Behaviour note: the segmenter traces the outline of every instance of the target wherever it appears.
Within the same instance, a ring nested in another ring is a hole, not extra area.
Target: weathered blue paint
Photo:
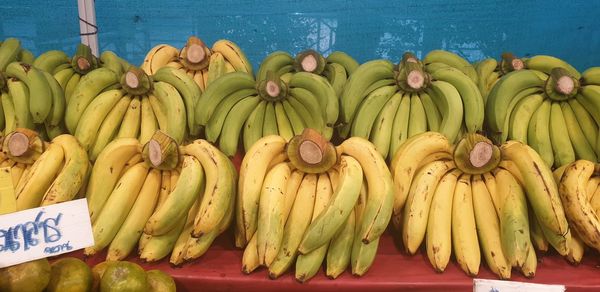
[[[600,1],[514,0],[495,1],[491,0],[432,0],[428,1],[410,0],[399,1],[385,0],[240,0],[199,1],[189,0],[176,1],[154,0],[98,0],[96,4],[101,49],[113,50],[135,64],[139,64],[148,49],[159,43],[169,43],[180,47],[191,33],[210,43],[220,38],[227,38],[235,41],[245,50],[255,67],[269,53],[275,50],[284,50],[294,53],[311,47],[326,54],[334,50],[345,50],[361,62],[382,57],[397,61],[404,51],[411,50],[422,56],[430,50],[441,48],[457,52],[472,61],[488,56],[498,57],[502,51],[512,51],[518,55],[548,54],[563,58],[581,70],[591,66],[600,66]],[[21,38],[25,46],[37,54],[49,49],[62,49],[72,53],[79,39],[76,1],[54,0],[1,0],[0,5],[0,39],[12,36]]]

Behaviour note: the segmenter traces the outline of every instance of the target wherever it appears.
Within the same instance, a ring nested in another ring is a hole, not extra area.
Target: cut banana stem
[[[308,50],[301,52],[296,56],[295,61],[294,67],[297,72],[303,72],[301,71],[312,73],[319,75],[325,70],[326,61],[321,54],[314,50]]]
[[[292,165],[303,172],[310,173],[320,173],[326,171],[337,163],[338,157],[335,147],[320,134],[316,130],[309,128],[305,128],[301,134],[293,137],[288,144],[286,151]]]
[[[13,132],[8,139],[8,148],[10,156],[20,156],[26,153],[34,143],[37,137],[37,133],[33,131],[28,129],[21,128]]]
[[[168,135],[161,131],[157,131],[146,145],[144,145],[143,152],[144,160],[148,162],[155,167],[162,170],[171,169],[175,168],[179,161],[179,153],[177,143]]]
[[[493,145],[491,141],[485,137],[474,133],[466,135],[458,144],[455,149],[453,154],[455,163],[459,169],[468,174],[482,174],[490,171],[499,165],[501,156],[499,148],[497,146]]]
[[[130,68],[122,77],[121,84],[128,93],[132,95],[139,95],[146,94],[152,87],[150,78],[144,71],[138,68]]]

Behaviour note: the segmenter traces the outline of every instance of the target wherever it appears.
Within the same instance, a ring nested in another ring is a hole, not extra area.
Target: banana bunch
[[[190,36],[185,45],[181,50],[166,44],[159,44],[152,48],[147,54],[141,67],[147,74],[153,75],[162,67],[170,67],[178,70],[186,74],[196,82],[202,92],[206,89],[210,83],[227,73],[234,72],[245,72],[252,75],[252,66],[242,50],[232,41],[223,39],[215,42],[211,49],[201,40],[194,36]]]
[[[132,252],[137,244],[140,258],[149,262],[157,261],[171,254],[171,263],[176,264],[195,259],[203,255],[216,237],[227,229],[233,218],[236,173],[232,162],[216,148],[203,140],[197,140],[179,148],[174,140],[162,132],[158,130],[144,146],[135,138],[120,138],[113,141],[103,150],[94,165],[87,191],[87,196],[95,245],[84,250],[86,255],[92,255],[107,247],[107,260],[122,260]]]
[[[487,97],[491,90],[501,77],[513,71],[524,69],[526,58],[517,58],[513,53],[502,53],[500,62],[493,58],[489,58],[483,59],[473,64],[474,67],[477,74],[477,84],[485,103],[487,101]]]
[[[337,99],[334,89],[326,79],[316,74],[305,72],[294,73],[289,82],[285,82],[277,72],[269,71],[265,79],[256,81],[250,73],[238,72],[229,73],[219,78],[206,89],[196,106],[195,116],[197,124],[204,127],[204,132],[207,140],[218,144],[220,149],[229,156],[233,156],[237,151],[241,135],[246,152],[258,140],[262,137],[270,135],[279,135],[288,141],[295,135],[300,135],[305,128],[312,128],[323,134],[329,140],[333,133],[333,124],[337,118]],[[335,111],[329,112],[333,107],[327,106],[330,102],[336,105]]]
[[[9,166],[12,179],[12,186],[16,199],[16,207],[17,211],[64,202],[81,197],[88,179],[88,175],[91,168],[85,152],[74,137],[70,135],[61,135],[48,142],[44,142],[36,132],[23,128],[19,128],[7,135],[2,142],[2,152],[0,156],[0,168]]]
[[[551,170],[533,149],[519,142],[510,141],[497,148],[489,139],[477,134],[466,134],[455,146],[441,133],[427,132],[408,139],[399,149],[391,164],[395,194],[393,224],[399,232],[406,252],[414,255],[425,240],[429,262],[437,272],[444,272],[453,251],[455,258],[463,271],[470,276],[478,275],[482,254],[491,271],[503,279],[510,279],[512,268],[516,268],[527,277],[534,277],[537,265],[535,247],[545,252],[551,244],[561,255],[568,257],[581,252],[580,246],[575,243],[570,231]]]
[[[459,137],[461,132],[474,132],[482,130],[484,105],[482,97],[472,76],[446,64],[453,62],[470,63],[454,54],[444,51],[431,51],[422,62],[410,53],[405,53],[399,64],[395,67],[388,60],[374,60],[362,64],[348,80],[341,97],[341,122],[343,126],[340,133],[342,137],[353,136],[367,138],[375,144],[378,151],[390,160],[398,148],[410,137],[428,131],[442,132],[450,141],[454,141]]]
[[[597,163],[585,160],[578,160],[555,170],[554,174],[556,180],[559,185],[559,192],[569,224],[573,227],[572,231],[573,237],[577,242],[580,247],[576,256],[574,263],[578,263],[583,255],[586,245],[596,250],[600,250],[600,222],[599,218],[600,206],[600,190],[598,186],[600,182],[600,168]]]
[[[540,55],[524,60],[525,69],[511,72],[503,76],[491,90],[486,105],[486,123],[489,131],[499,143],[509,140],[521,141],[533,147],[541,156],[547,165],[558,167],[568,164],[578,159],[597,161],[600,150],[598,127],[600,123],[600,75],[600,70],[591,68],[582,74],[565,62],[553,57]]]
[[[326,58],[316,51],[308,49],[299,53],[294,58],[289,53],[282,51],[276,51],[268,55],[261,64],[257,76],[257,80],[262,80],[266,79],[269,71],[275,72],[280,75],[284,82],[289,83],[294,73],[301,72],[306,72],[319,75],[327,79],[334,89],[335,93],[339,97],[348,78],[359,66],[358,62],[353,58],[344,52],[338,51],[333,52]],[[328,111],[335,112],[337,104],[330,100],[322,101],[327,103],[325,105],[334,106]],[[328,121],[333,123],[337,121]]]
[[[17,61],[29,64],[33,63],[35,58],[33,54],[28,50],[22,47],[20,41],[15,38],[8,38],[0,42],[0,72],[5,71],[8,64],[12,62]]]
[[[295,261],[295,278],[300,282],[306,282],[320,270],[322,263],[326,261],[326,275],[331,278],[337,278],[350,265],[354,275],[361,276],[366,273],[372,264],[377,251],[379,239],[389,221],[392,209],[393,193],[391,176],[383,158],[367,140],[360,138],[350,138],[336,148],[314,129],[307,129],[288,142],[282,136],[270,135],[259,139],[248,151],[241,164],[236,209],[235,241],[237,247],[243,248],[242,271],[249,274],[260,266],[268,268],[270,278],[277,278],[287,271]]]
[[[91,160],[95,160],[109,142],[117,138],[137,138],[142,143],[146,143],[159,128],[175,139],[180,144],[187,135],[196,135],[199,131],[194,122],[194,106],[199,98],[200,92],[196,84],[185,74],[172,68],[163,68],[159,70],[152,76],[147,75],[143,70],[131,66],[120,75],[113,70],[105,67],[94,70],[83,76],[74,90],[73,94],[67,105],[65,119],[65,124],[70,133],[73,133],[88,152]],[[117,68],[125,65],[117,63]]]

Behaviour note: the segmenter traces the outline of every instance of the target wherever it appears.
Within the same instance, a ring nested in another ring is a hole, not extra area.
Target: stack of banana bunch
[[[29,64],[33,64],[35,57],[30,51],[25,48],[21,47],[20,39],[12,38],[8,38],[0,42],[0,71],[4,71],[7,65],[12,62],[17,61]]]
[[[237,175],[231,161],[215,147],[204,140],[196,140],[185,146],[179,147],[174,140],[159,130],[144,146],[135,138],[122,138],[112,141],[100,155],[94,165],[87,191],[87,196],[95,245],[84,250],[86,255],[92,255],[108,247],[107,260],[121,260],[128,256],[137,246],[140,258],[149,262],[157,261],[171,254],[170,262],[178,265],[186,261],[195,259],[204,254],[217,236],[227,229],[233,219]]]
[[[7,135],[3,141],[0,167],[10,167],[12,179],[12,186],[16,199],[16,211],[22,210],[64,202],[83,196],[91,167],[86,153],[73,136],[69,135],[61,135],[48,142],[43,141],[37,132],[24,128],[19,128]]]
[[[396,68],[389,60],[372,60],[361,65],[348,80],[341,97],[341,122],[343,126],[340,133],[342,137],[353,136],[367,138],[375,144],[378,151],[390,160],[399,146],[412,136],[428,131],[442,132],[451,142],[457,140],[463,132],[476,132],[482,130],[484,106],[483,99],[477,87],[473,68],[468,62],[457,55],[444,51],[431,51],[422,62],[412,53],[405,53]],[[455,62],[464,63],[470,67],[457,69],[447,64]]]
[[[157,45],[148,52],[141,67],[148,74],[153,75],[161,68],[166,66],[180,71],[186,74],[196,82],[202,92],[207,88],[209,84],[224,74],[232,72],[244,72],[252,74],[252,66],[243,51],[232,41],[223,39],[216,41],[210,49],[201,39],[190,35],[184,47],[180,50],[170,45],[164,44]]]
[[[391,164],[395,194],[393,222],[400,233],[405,250],[410,254],[416,254],[424,240],[427,254],[432,267],[438,272],[443,272],[449,261],[453,250],[458,263],[463,271],[470,276],[478,275],[482,254],[492,272],[502,279],[510,279],[512,267],[529,277],[534,277],[537,266],[537,259],[534,247],[546,252],[549,244],[572,262],[580,262],[583,250],[580,240],[571,234],[551,170],[533,149],[517,141],[510,141],[497,148],[489,139],[477,134],[468,134],[454,146],[445,136],[434,132],[427,132],[409,139],[400,148]]]
[[[386,228],[391,216],[393,197],[391,176],[383,158],[367,140],[360,138],[350,138],[336,148],[315,130],[307,128],[302,134],[294,137],[289,143],[281,136],[272,135],[261,138],[248,151],[241,164],[236,212],[236,223],[235,236],[236,246],[244,249],[242,261],[242,272],[249,273],[262,266],[268,269],[269,277],[273,279],[282,275],[295,263],[295,278],[301,282],[307,281],[317,274],[325,260],[327,276],[334,279],[344,272],[350,264],[354,275],[361,276],[367,272],[374,260],[380,237]]]
[[[540,154],[548,166],[560,167],[579,159],[596,161],[600,152],[600,141],[598,131],[600,120],[600,70],[596,67],[588,70],[581,74],[574,68],[562,60],[548,56],[535,56],[524,61],[525,69],[510,72],[502,77],[490,92],[486,106],[486,122],[488,129],[498,143],[508,140],[516,140],[528,144]]]
[[[555,180],[559,185],[559,192],[564,207],[568,222],[572,228],[572,233],[580,238],[582,247],[579,255],[579,261],[583,254],[585,248],[584,244],[596,250],[600,251],[600,220],[598,219],[600,214],[600,181],[600,165],[594,162],[583,160],[577,160],[554,171]]]
[[[131,66],[125,70],[117,60],[114,67],[123,69],[120,75],[108,67],[104,67],[93,70],[82,77],[67,104],[65,119],[65,124],[69,132],[74,134],[88,152],[91,160],[95,160],[107,144],[115,138],[137,138],[142,143],[146,143],[159,128],[175,139],[177,143],[181,143],[188,136],[193,136],[199,132],[194,122],[194,106],[199,98],[200,92],[193,80],[186,75],[170,68],[159,69],[153,76],[148,75],[141,69]]]
[[[333,133],[333,126],[338,116],[338,100],[334,89],[326,79],[319,75],[307,72],[299,72],[292,75],[288,82],[282,79],[279,73],[271,70],[267,70],[261,65],[261,72],[266,71],[266,76],[262,79],[255,80],[251,73],[239,72],[229,73],[216,80],[207,87],[196,107],[196,120],[200,126],[204,126],[204,132],[207,140],[218,144],[220,149],[227,155],[232,156],[237,152],[241,135],[245,152],[260,138],[269,135],[280,135],[288,142],[294,135],[300,135],[305,128],[312,128],[323,134],[329,140]]]
[[[47,136],[54,138],[62,133],[58,127],[61,124],[64,117],[65,103],[63,91],[58,83],[51,74],[36,68],[29,64],[21,62],[12,62],[5,67],[5,71],[0,73],[0,95],[1,101],[0,128],[4,128],[4,133],[7,134],[13,131],[17,128],[25,128],[38,130],[42,135],[46,136],[46,129],[58,129],[59,131],[50,131]]]

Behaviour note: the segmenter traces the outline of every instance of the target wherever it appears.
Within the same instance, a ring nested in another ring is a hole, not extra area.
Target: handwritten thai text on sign
[[[56,255],[91,246],[94,242],[86,199],[77,200],[8,214],[0,216],[0,268],[45,257]]]
[[[565,290],[564,285],[554,285],[538,284],[521,282],[509,281],[492,280],[480,279],[474,279],[474,292],[564,292]]]

